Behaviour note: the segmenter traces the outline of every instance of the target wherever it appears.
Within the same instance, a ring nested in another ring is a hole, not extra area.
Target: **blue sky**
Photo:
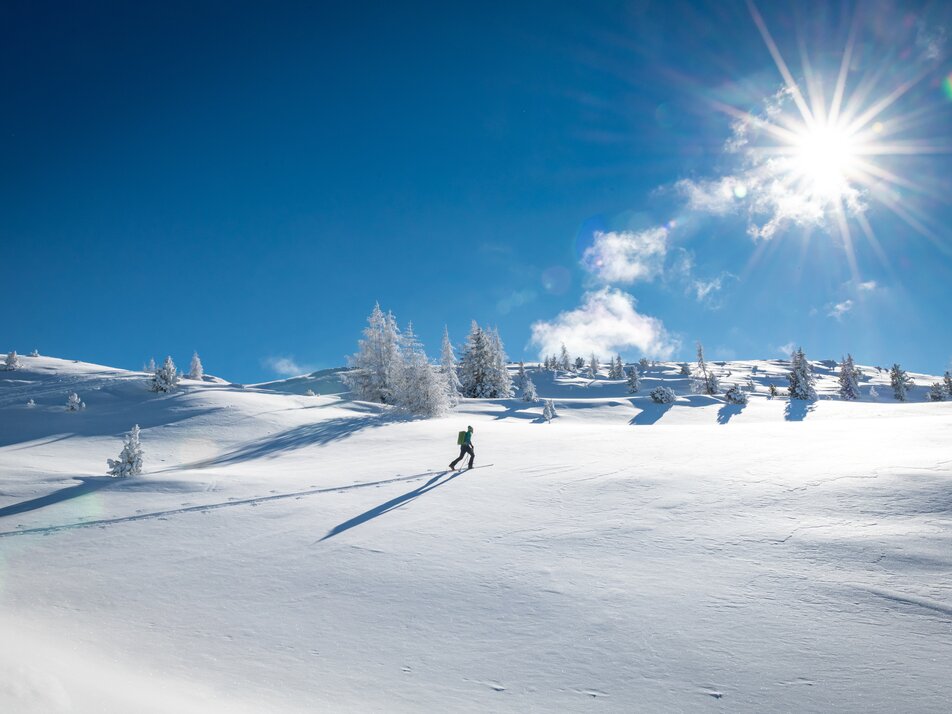
[[[365,7],[344,3],[9,3],[0,6],[0,80],[5,101],[0,120],[0,276],[8,302],[0,320],[0,346],[133,368],[169,353],[181,363],[197,348],[209,372],[247,383],[272,378],[282,371],[340,365],[352,351],[375,300],[413,326],[435,356],[444,323],[461,343],[471,319],[498,326],[511,357],[531,359],[565,338],[574,349],[689,358],[698,339],[712,358],[777,357],[789,344],[802,344],[810,358],[838,358],[848,350],[862,363],[901,363],[915,371],[941,372],[952,359],[952,249],[949,129],[952,124],[952,78],[949,42],[952,12],[944,3],[766,3],[753,11],[743,2],[602,3],[558,9],[550,3],[397,4]],[[833,201],[799,154],[784,155],[801,174],[775,165],[778,140],[766,124],[794,125],[799,111],[761,29],[765,28],[809,105],[833,95],[846,46],[845,98],[862,97],[844,116],[856,118],[901,87],[902,93],[868,120]]]

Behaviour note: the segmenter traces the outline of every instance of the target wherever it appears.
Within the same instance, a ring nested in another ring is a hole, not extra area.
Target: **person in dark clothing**
[[[472,470],[474,462],[475,454],[472,442],[473,427],[469,425],[463,441],[463,442],[460,446],[460,454],[454,461],[449,464],[449,468],[453,470],[456,468],[456,464],[462,460],[466,454],[470,455],[468,468]]]

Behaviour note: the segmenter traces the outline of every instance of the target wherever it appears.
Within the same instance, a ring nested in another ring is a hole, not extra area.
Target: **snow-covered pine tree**
[[[155,360],[152,356],[146,364],[143,371],[145,371],[151,374],[154,374],[157,368]]]
[[[448,329],[445,325],[441,351],[441,364],[440,369],[445,380],[449,406],[456,406],[459,401],[459,394],[461,390],[461,386],[458,373],[457,361],[453,347],[448,334]]]
[[[524,361],[520,360],[518,364],[517,374],[515,382],[515,386],[520,390],[524,388],[527,377],[525,369]]]
[[[856,370],[852,356],[848,354],[841,364],[838,377],[840,397],[845,400],[855,400],[859,398],[859,388],[857,382],[857,377]]]
[[[691,372],[688,363],[684,362],[680,364],[680,368],[679,372],[680,376],[690,376]]]
[[[639,359],[638,363],[641,373],[645,373],[650,366],[650,361],[645,357]]]
[[[495,390],[498,397],[508,398],[512,396],[513,392],[511,377],[508,370],[508,357],[505,351],[504,346],[497,328],[493,328],[491,331],[487,331],[493,356],[493,365]]]
[[[564,343],[561,346],[560,356],[558,364],[558,368],[567,372],[572,370],[572,362],[566,347]]]
[[[727,402],[731,404],[744,405],[748,403],[748,393],[738,385],[734,385],[727,390],[724,395]]]
[[[616,355],[610,362],[609,373],[609,378],[615,380],[624,378],[624,367],[620,355]]]
[[[576,357],[574,364],[574,371],[580,371],[584,369],[585,365],[585,360],[581,357]]]
[[[943,381],[946,392],[948,397],[952,400],[952,374],[949,370],[944,373]]]
[[[869,389],[869,396],[872,398],[878,398],[879,394],[877,389],[876,391],[875,385],[871,385]]]
[[[528,375],[523,382],[522,395],[523,400],[527,402],[534,402],[538,400],[537,392],[534,383]]]
[[[633,364],[624,369],[626,371],[628,392],[633,394],[638,392],[640,388],[640,377],[637,365]]]
[[[195,380],[202,380],[204,376],[203,366],[196,350],[193,354],[190,365],[189,378]]]
[[[133,429],[125,436],[123,448],[117,460],[107,459],[108,469],[107,473],[115,477],[127,477],[141,474],[143,462],[143,452],[140,442],[140,430],[138,425],[134,425]]]
[[[779,392],[778,387],[772,383],[768,385],[768,390],[770,398],[778,396]]]
[[[14,350],[7,354],[4,365],[4,370],[16,370],[20,368],[21,364],[18,357],[17,352]]]
[[[667,404],[675,402],[676,396],[674,392],[670,388],[663,386],[658,386],[650,392],[649,397],[656,403],[663,404]]]
[[[460,380],[464,396],[472,398],[492,398],[497,396],[494,381],[494,359],[488,335],[474,320],[471,327],[460,363]]]
[[[596,377],[601,366],[598,358],[593,351],[590,358],[589,367],[592,377]]]
[[[35,347],[31,353],[30,352],[30,357],[39,357],[40,355],[37,349]]]
[[[699,394],[716,395],[719,390],[719,381],[716,375],[709,368],[705,360],[702,343],[697,342],[697,363],[692,382],[692,391]]]
[[[929,393],[930,400],[935,401],[944,401],[946,398],[946,392],[944,384],[941,382],[936,382],[931,385]]]
[[[309,397],[314,396],[315,396],[315,392],[310,388],[309,388],[305,391],[304,395]]]
[[[791,356],[791,370],[787,377],[789,385],[788,390],[789,396],[794,399],[805,400],[816,400],[815,379],[812,369],[802,349],[798,348]]]
[[[26,405],[29,408],[33,408],[37,405],[36,404],[33,398],[29,399]]]
[[[894,363],[890,371],[890,383],[893,390],[895,399],[901,401],[906,401],[908,391],[913,385],[913,381],[898,363]]]
[[[547,399],[544,404],[543,414],[543,418],[550,424],[551,420],[557,416],[557,414],[553,400]]]
[[[399,362],[399,332],[393,313],[384,314],[377,302],[367,320],[368,324],[363,333],[364,337],[358,342],[358,351],[349,360],[351,369],[342,374],[343,381],[354,393],[357,399],[386,404],[393,404],[394,374]]]
[[[439,370],[430,364],[421,344],[417,339],[410,324],[400,337],[396,369],[394,371],[393,404],[413,415],[428,417],[440,416],[447,411],[449,404],[445,378]]]
[[[77,393],[71,392],[68,396],[66,404],[66,411],[80,411],[84,409],[86,405],[81,400]]]
[[[179,378],[176,367],[171,357],[168,355],[162,366],[155,370],[150,387],[151,391],[156,392],[168,393],[173,392],[178,384]]]

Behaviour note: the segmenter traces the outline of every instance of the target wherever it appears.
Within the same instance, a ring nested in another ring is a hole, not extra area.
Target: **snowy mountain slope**
[[[457,412],[441,420],[405,420],[381,407],[336,397],[303,397],[270,388],[187,382],[171,396],[148,393],[143,375],[48,358],[23,358],[24,369],[0,374],[0,600],[5,637],[0,647],[0,710],[7,711],[556,711],[946,710],[952,612],[952,513],[950,505],[952,402],[922,403],[922,393],[935,378],[917,374],[912,404],[892,401],[887,376],[864,367],[882,396],[853,404],[824,398],[790,414],[788,399],[766,398],[769,381],[782,382],[785,365],[774,362],[727,362],[721,384],[752,378],[756,394],[745,408],[727,410],[722,399],[690,395],[674,364],[648,368],[639,396],[629,396],[623,383],[531,373],[542,397],[555,399],[560,417],[545,425],[540,408],[518,400],[464,400]],[[104,478],[106,457],[115,457],[130,423],[140,423],[147,473],[128,481]],[[492,467],[451,475],[444,466],[456,454],[455,433],[473,424],[478,462]],[[676,387],[675,405],[654,405],[646,396],[656,382]],[[835,369],[817,370],[821,398],[835,391]],[[79,392],[88,409],[67,414],[65,392]]]

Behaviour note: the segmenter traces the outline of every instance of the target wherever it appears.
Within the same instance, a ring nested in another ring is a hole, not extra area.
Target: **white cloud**
[[[857,286],[860,292],[871,292],[877,289],[878,285],[874,279],[869,281],[861,282]]]
[[[655,227],[643,231],[595,232],[593,244],[586,249],[582,257],[582,266],[605,282],[616,283],[632,283],[639,280],[651,280],[661,273],[667,251],[668,230],[663,227]]]
[[[688,179],[682,179],[675,184],[675,189],[686,199],[688,208],[693,211],[713,215],[725,215],[743,206],[740,200],[747,196],[747,187],[732,176],[714,180],[695,181]]]
[[[847,299],[842,302],[838,303],[833,306],[828,314],[828,316],[839,320],[854,307],[854,303],[851,299]]]
[[[309,373],[315,371],[315,367],[309,364],[297,362],[293,357],[277,356],[270,356],[263,359],[262,362],[265,366],[280,376],[291,377]]]
[[[563,342],[572,355],[587,355],[593,352],[604,357],[633,349],[644,355],[659,358],[669,358],[678,347],[677,341],[668,334],[663,324],[659,319],[637,313],[635,299],[629,294],[614,288],[604,288],[584,294],[582,305],[576,309],[560,313],[553,321],[540,321],[533,324],[531,342],[540,348],[540,357],[550,354],[558,354]]]
[[[788,343],[778,346],[775,348],[777,352],[789,358],[792,354],[796,348],[796,344],[792,341],[788,342]]]

